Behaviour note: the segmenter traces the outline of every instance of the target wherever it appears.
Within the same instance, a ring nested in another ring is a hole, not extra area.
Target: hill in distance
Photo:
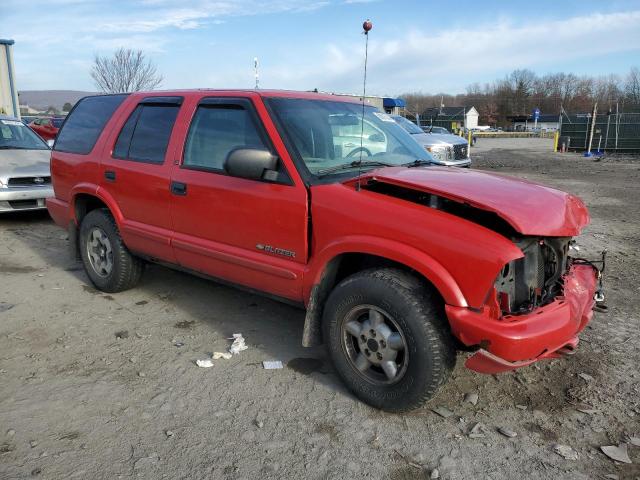
[[[81,98],[88,95],[94,94],[95,92],[68,90],[24,90],[19,92],[19,101],[20,105],[28,105],[35,109],[44,110],[51,106],[55,107],[57,110],[61,111],[65,103],[71,103],[72,106]]]

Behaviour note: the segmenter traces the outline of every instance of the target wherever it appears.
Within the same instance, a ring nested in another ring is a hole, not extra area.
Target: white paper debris
[[[431,408],[431,412],[432,411],[437,414],[444,418],[447,418],[453,415],[453,412],[443,406],[438,406],[434,408]]]
[[[241,333],[236,333],[232,335],[233,342],[229,349],[229,353],[233,354],[237,354],[242,351],[246,350],[248,348],[245,343],[245,339]]]
[[[629,437],[629,443],[633,444],[632,445],[640,447],[640,436],[631,436],[633,437]]]
[[[604,446],[600,447],[602,451],[606,455],[610,458],[616,461],[626,463],[632,463],[632,462],[628,455],[626,443],[622,443],[618,446]]]
[[[201,359],[197,360],[196,361],[196,365],[199,367],[204,368],[208,368],[213,367],[214,363],[210,360],[212,359],[207,359],[199,360]]]
[[[590,382],[594,380],[594,377],[588,374],[584,373],[579,373],[578,376],[584,380],[588,382]]]
[[[471,405],[475,405],[477,404],[479,399],[479,395],[476,393],[466,393],[464,397],[464,401],[473,404]]]
[[[212,358],[215,360],[222,358],[223,359],[228,359],[232,358],[232,354],[231,353],[221,352],[214,352]]]
[[[578,460],[579,456],[577,452],[571,447],[566,445],[554,445],[554,452],[568,460]]]
[[[281,361],[277,360],[273,361],[262,361],[264,369],[268,370],[271,369],[282,369],[283,365]]]

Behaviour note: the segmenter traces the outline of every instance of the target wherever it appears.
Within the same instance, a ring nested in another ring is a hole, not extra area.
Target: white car
[[[0,213],[29,210],[46,209],[45,199],[53,196],[50,171],[50,148],[45,142],[20,120],[16,118],[0,115]]]

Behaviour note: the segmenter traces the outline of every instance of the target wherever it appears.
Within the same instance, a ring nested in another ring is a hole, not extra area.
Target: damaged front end
[[[506,264],[500,272],[490,292],[485,306],[477,311],[446,306],[454,334],[466,345],[479,347],[476,353],[469,358],[465,365],[475,371],[492,374],[516,369],[546,358],[553,358],[574,353],[578,343],[578,335],[591,319],[596,301],[603,301],[602,278],[605,251],[600,261],[590,261],[568,255],[574,241],[568,237],[541,238],[537,237],[521,237],[513,242],[523,251],[523,256]]]

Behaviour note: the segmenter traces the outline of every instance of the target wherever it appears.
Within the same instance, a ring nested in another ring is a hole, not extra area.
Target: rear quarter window
[[[55,151],[79,154],[89,154],[93,148],[106,124],[116,110],[128,96],[124,94],[99,96],[86,97],[77,104],[69,115],[58,135],[54,147]]]

